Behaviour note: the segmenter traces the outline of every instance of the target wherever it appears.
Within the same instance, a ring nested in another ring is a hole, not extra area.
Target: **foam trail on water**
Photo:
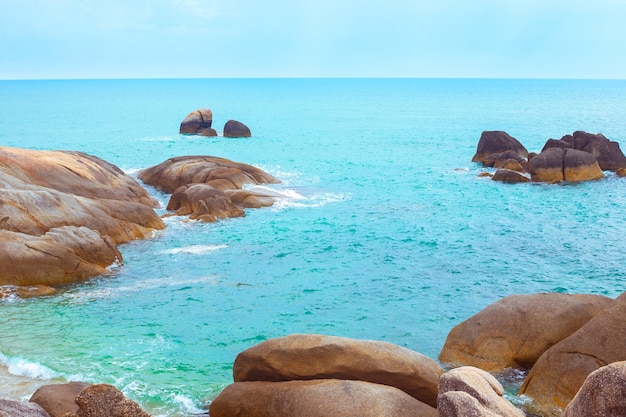
[[[0,365],[5,366],[10,374],[17,376],[27,377],[32,379],[47,380],[60,377],[60,375],[51,369],[43,365],[23,359],[19,357],[10,357],[0,352]]]
[[[229,247],[225,244],[221,244],[219,245],[192,245],[183,247],[164,250],[160,251],[161,254],[166,254],[173,255],[181,253],[187,253],[197,255],[205,254],[222,249]]]

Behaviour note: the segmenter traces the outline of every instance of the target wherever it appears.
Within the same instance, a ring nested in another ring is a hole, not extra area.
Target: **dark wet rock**
[[[251,137],[251,132],[249,128],[244,124],[238,121],[234,120],[229,120],[224,127],[223,133],[224,137]]]
[[[573,147],[578,150],[590,153],[595,157],[599,165],[602,170],[616,170],[620,168],[626,168],[626,159],[617,142],[611,141],[601,134],[593,134],[582,131],[578,131],[573,133]]]
[[[526,158],[522,156],[516,151],[506,151],[497,155],[496,160],[495,158],[493,167],[498,168],[505,168],[505,164],[512,160],[516,161],[520,164],[526,161]]]
[[[498,169],[493,176],[491,180],[498,181],[508,183],[517,183],[530,182],[529,178],[521,173],[510,169]]]
[[[568,149],[555,147],[547,149],[531,159],[529,165],[529,169],[532,181],[552,183],[556,182],[565,181],[575,182],[593,180],[602,178],[603,174],[594,156],[589,153],[573,149]]]
[[[506,151],[513,151],[526,159],[528,155],[528,151],[519,141],[503,131],[485,131],[482,133],[478,144],[476,153],[472,159],[472,162],[482,162],[488,156],[494,154],[500,154]]]
[[[205,134],[205,131],[210,132],[212,124],[212,113],[210,109],[203,108],[205,109],[199,109],[189,113],[181,123],[179,131],[182,134],[202,134],[206,136],[214,136],[209,134]]]
[[[542,152],[550,148],[562,148],[571,149],[573,148],[573,144],[564,140],[549,139],[545,144],[543,148],[542,147]]]
[[[437,410],[423,403],[394,387],[361,381],[328,379],[318,380],[271,382],[264,381],[244,382],[237,382],[228,386],[211,402],[209,413],[211,417],[231,417],[235,416],[258,417],[326,417],[331,416],[354,417],[438,417]]]

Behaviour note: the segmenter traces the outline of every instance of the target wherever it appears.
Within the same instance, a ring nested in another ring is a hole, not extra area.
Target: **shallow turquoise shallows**
[[[540,151],[545,141],[579,130],[602,133],[626,147],[626,81],[532,80],[288,79],[220,80],[0,81],[0,145],[26,148],[79,150],[101,157],[131,174],[174,156],[207,154],[256,165],[283,180],[270,188],[286,196],[272,208],[248,210],[246,217],[204,224],[169,216],[166,229],[150,239],[120,246],[125,264],[111,269],[111,275],[63,289],[55,296],[29,300],[9,299],[0,303],[0,394],[28,398],[36,385],[69,380],[112,383],[155,415],[186,415],[197,413],[232,380],[231,366],[237,353],[264,340],[293,333],[315,333],[392,342],[436,359],[450,329],[491,303],[510,294],[543,292],[592,293],[614,297],[625,290],[626,181],[610,173],[601,181],[563,185],[528,184],[508,185],[477,177],[483,168],[470,162],[483,130],[505,130],[532,151]],[[211,107],[218,132],[230,118],[250,126],[252,139],[210,138],[178,135],[179,124],[190,111]],[[168,196],[149,189],[165,206]]]

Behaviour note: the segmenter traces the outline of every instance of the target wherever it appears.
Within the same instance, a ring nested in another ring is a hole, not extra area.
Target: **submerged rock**
[[[331,336],[296,334],[265,341],[242,352],[236,358],[233,367],[234,382],[253,381],[278,381],[324,379],[328,378],[365,381],[396,387],[422,402],[435,407],[440,376],[445,372],[436,362],[414,351],[389,343],[377,341],[359,340]]]
[[[516,170],[506,169],[502,168],[498,169],[492,177],[492,180],[497,181],[508,183],[515,183],[530,182],[529,178]]]
[[[211,402],[209,413],[210,417],[230,417],[235,416],[258,417],[326,417],[331,416],[354,417],[438,417],[436,409],[420,402],[397,388],[361,381],[352,381],[332,379],[318,380],[271,382],[262,381],[248,382],[237,382],[228,386]]]

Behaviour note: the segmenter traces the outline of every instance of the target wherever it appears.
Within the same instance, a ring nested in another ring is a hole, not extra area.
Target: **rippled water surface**
[[[168,216],[167,228],[150,239],[120,246],[125,262],[106,276],[63,289],[58,295],[33,300],[0,300],[0,394],[27,398],[38,385],[74,379],[112,383],[155,414],[186,415],[198,412],[232,380],[231,369],[236,353],[265,339],[293,333],[317,333],[393,342],[436,358],[450,329],[487,305],[509,294],[543,292],[594,293],[614,297],[624,291],[626,255],[622,249],[626,228],[626,183],[609,172],[602,181],[566,185],[500,184],[477,176],[484,169],[470,162],[482,130],[506,130],[533,151],[539,151],[546,140],[579,130],[602,133],[626,147],[626,81],[496,80],[156,80],[0,82],[0,144],[39,149],[70,149],[92,153],[131,173],[174,156],[208,154],[256,165],[284,181],[269,188],[286,196],[272,208],[248,210],[246,217],[205,224]],[[184,137],[176,132],[186,114],[200,107],[211,107],[218,132],[229,118],[245,122],[254,133],[251,139]],[[168,196],[148,188],[165,206]]]

